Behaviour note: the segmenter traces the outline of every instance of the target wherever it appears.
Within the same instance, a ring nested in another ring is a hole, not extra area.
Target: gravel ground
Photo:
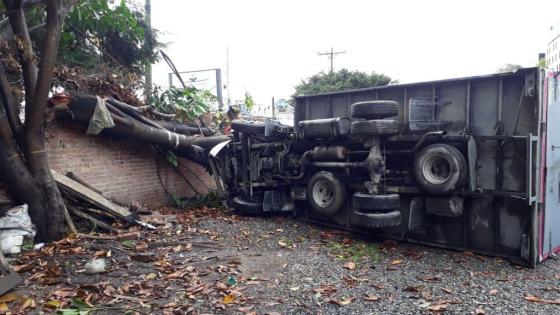
[[[560,287],[558,270],[560,262],[551,259],[532,269],[513,265],[505,260],[402,243],[363,240],[359,236],[345,233],[340,234],[288,218],[245,218],[240,222],[225,224],[220,221],[210,220],[198,224],[204,228],[219,231],[223,239],[228,239],[241,248],[249,248],[241,252],[249,254],[240,268],[246,276],[268,279],[267,283],[250,289],[245,294],[258,296],[259,303],[255,307],[256,313],[307,314],[421,314],[442,312],[449,314],[560,314],[560,305],[530,302],[525,299],[528,294],[545,299],[555,300],[560,298]],[[356,267],[352,270],[343,267],[349,260],[333,255],[333,244],[361,244],[361,241],[377,249],[376,257],[364,257],[355,263]],[[266,302],[275,301],[281,304],[266,306]],[[287,243],[293,246],[281,246]]]
[[[12,302],[7,308],[18,313],[54,313],[56,308],[67,308],[76,297],[89,302],[98,314],[121,314],[134,309],[140,314],[414,314],[560,314],[560,276],[557,272],[560,264],[557,260],[548,260],[534,269],[516,266],[504,260],[389,241],[366,240],[356,235],[324,228],[285,217],[237,217],[218,209],[203,209],[178,215],[179,223],[162,226],[157,232],[142,232],[132,245],[120,240],[69,239],[47,246],[39,252],[30,251],[13,260],[13,265],[27,280],[14,292],[34,302]],[[109,264],[107,272],[89,276],[83,272],[84,264],[94,257],[105,257]],[[140,253],[153,254],[153,259],[142,261],[136,257]],[[539,298],[540,302],[527,301],[527,295]],[[46,305],[56,299],[61,306]]]

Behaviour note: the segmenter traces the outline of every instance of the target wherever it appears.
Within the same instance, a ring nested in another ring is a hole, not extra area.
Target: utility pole
[[[276,98],[272,97],[272,118],[274,119],[276,118],[275,111],[275,99]]]
[[[334,70],[333,61],[335,56],[337,55],[346,53],[346,51],[343,51],[335,52],[333,48],[331,46],[330,53],[329,51],[321,53],[320,51],[318,54],[320,56],[328,56],[328,57],[330,61],[330,72],[333,72]]]
[[[145,20],[146,24],[145,37],[145,44],[151,52],[151,39],[152,35],[151,18],[151,0],[145,0]],[[144,91],[145,101],[146,103],[151,95],[152,87],[152,67],[151,63],[146,65],[145,74],[145,84]]]
[[[227,47],[226,50],[226,79],[227,97],[227,102],[228,108],[231,104],[230,91],[230,78],[229,59],[229,47]]]

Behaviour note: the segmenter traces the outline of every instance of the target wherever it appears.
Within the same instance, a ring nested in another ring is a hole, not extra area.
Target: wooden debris
[[[117,238],[117,236],[107,235],[97,235],[89,234],[79,233],[76,235],[80,238],[94,239],[101,240],[116,240]]]
[[[92,186],[90,185],[83,179],[76,174],[72,172],[67,172],[66,175],[69,178],[79,183],[97,193],[101,195],[102,195],[102,192],[96,189]]]
[[[74,235],[78,233],[77,229],[68,211],[67,207],[66,206],[64,210],[64,214],[65,220],[67,225],[70,230],[71,234],[75,234]]]
[[[112,202],[101,195],[80,183],[68,177],[53,170],[51,170],[55,180],[63,192],[79,200],[82,200],[91,204],[100,209],[105,211],[114,216],[126,222],[151,229],[156,229],[153,225],[132,219],[129,215],[133,214],[127,209]]]
[[[140,238],[140,233],[138,232],[126,232],[128,233],[124,233],[117,235],[117,239],[120,241],[127,240],[136,240]]]
[[[74,207],[68,207],[72,213],[81,218],[85,219],[89,221],[93,224],[101,228],[111,232],[118,232],[118,229],[117,229],[106,223],[93,217],[86,213],[81,211]]]
[[[11,270],[8,263],[0,249],[0,269],[2,276],[0,276],[0,295],[2,295],[15,287],[23,281],[22,277],[17,273]]]

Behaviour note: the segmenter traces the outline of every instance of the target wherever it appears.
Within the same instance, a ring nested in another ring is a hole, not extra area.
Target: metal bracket
[[[365,181],[364,184],[365,188],[367,189],[370,194],[374,194],[377,193],[377,186],[374,182],[370,181]]]
[[[527,197],[529,205],[531,205],[536,202],[539,194],[536,188],[533,194],[533,185],[533,169],[536,173],[536,176],[539,172],[539,167],[538,160],[533,158],[533,144],[536,143],[538,149],[538,137],[531,134],[531,133],[527,135],[527,162],[528,160],[527,166],[526,185],[527,193]],[[539,187],[538,183],[536,178],[535,183],[537,188]]]

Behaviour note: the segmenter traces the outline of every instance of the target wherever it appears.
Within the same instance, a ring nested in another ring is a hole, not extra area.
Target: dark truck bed
[[[548,212],[558,212],[558,178],[554,184],[556,192],[554,205],[544,205],[544,168],[539,168],[539,164],[545,165],[546,146],[540,146],[545,142],[546,133],[541,122],[546,121],[546,113],[543,119],[542,92],[542,73],[536,68],[525,68],[516,72],[409,84],[404,84],[296,97],[294,127],[301,121],[334,117],[350,117],[350,108],[353,103],[371,100],[396,100],[401,106],[399,117],[402,127],[398,134],[387,138],[385,146],[388,168],[398,168],[404,163],[410,164],[417,148],[423,144],[436,141],[443,143],[462,143],[468,163],[469,181],[467,186],[463,215],[451,217],[417,213],[413,208],[422,206],[424,193],[413,185],[394,183],[387,179],[387,190],[401,193],[402,207],[402,220],[399,228],[381,232],[388,237],[448,248],[504,257],[521,264],[532,265],[545,258],[560,242],[557,232],[545,231],[544,218],[548,217],[559,225],[557,214],[548,216]],[[343,225],[350,229],[354,227],[349,218]],[[300,216],[311,218],[306,211],[300,211]]]

